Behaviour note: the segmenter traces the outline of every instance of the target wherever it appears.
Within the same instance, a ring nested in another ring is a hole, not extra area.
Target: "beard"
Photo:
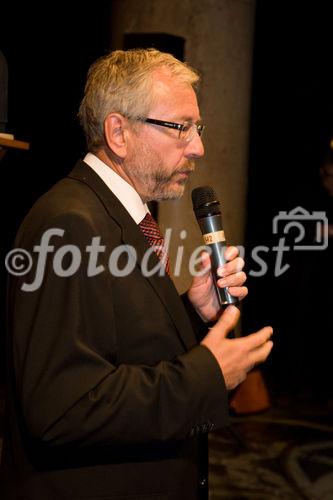
[[[144,202],[178,199],[183,195],[186,183],[190,174],[194,171],[195,166],[193,161],[186,161],[182,166],[171,172],[169,167],[165,163],[160,155],[145,144],[141,143],[126,159],[123,166],[129,176],[132,180],[138,193]]]

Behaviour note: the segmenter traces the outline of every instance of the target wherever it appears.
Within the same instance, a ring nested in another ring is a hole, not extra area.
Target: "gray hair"
[[[137,118],[147,116],[154,100],[153,83],[153,73],[157,70],[162,68],[166,70],[181,83],[187,84],[195,87],[199,80],[199,74],[188,65],[178,60],[170,54],[161,52],[152,48],[150,49],[116,50],[98,59],[89,69],[85,89],[84,97],[80,106],[78,115],[85,134],[88,148],[91,152],[98,150],[104,142],[104,121],[111,112],[119,113],[130,118]]]

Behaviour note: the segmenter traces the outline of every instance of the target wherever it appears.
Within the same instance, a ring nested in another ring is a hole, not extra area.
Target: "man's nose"
[[[194,137],[187,145],[185,151],[185,156],[189,158],[199,158],[203,156],[204,154],[204,147],[201,138],[196,130]]]

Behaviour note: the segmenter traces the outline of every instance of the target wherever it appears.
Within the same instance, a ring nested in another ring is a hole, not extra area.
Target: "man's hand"
[[[211,266],[210,258],[208,252],[203,252],[201,258],[201,264],[200,275],[194,277],[190,288],[188,291],[188,297],[193,306],[204,321],[212,321],[217,319],[220,312],[220,307],[210,270]],[[217,272],[220,277],[217,283],[220,288],[229,287],[230,294],[242,300],[247,295],[248,291],[246,287],[242,286],[246,280],[246,274],[242,271],[244,264],[244,260],[239,257],[239,252],[237,248],[230,246],[225,250],[225,257],[228,262],[222,267],[218,268]]]
[[[274,330],[269,326],[263,328],[257,332],[244,337],[230,339],[226,338],[228,333],[235,328],[240,315],[239,310],[234,306],[230,304],[225,310],[218,321],[202,341],[201,344],[207,347],[215,357],[220,366],[223,374],[227,389],[232,390],[244,380],[248,372],[257,364],[265,361],[272,349],[273,343],[270,338]]]

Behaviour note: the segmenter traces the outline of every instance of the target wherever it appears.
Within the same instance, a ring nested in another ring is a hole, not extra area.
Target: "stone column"
[[[188,260],[195,247],[202,244],[201,235],[192,210],[191,197],[191,188],[202,185],[209,185],[214,188],[221,202],[225,233],[229,243],[242,245],[244,241],[249,125],[255,0],[163,0],[119,0],[112,3],[112,48],[122,48],[124,33],[139,33],[162,32],[184,37],[186,41],[185,48],[185,60],[202,73],[202,82],[198,96],[202,118],[207,125],[204,138],[206,153],[204,158],[197,162],[197,168],[187,187],[185,194],[181,200],[161,203],[159,207],[159,221],[162,229],[172,228],[170,256],[174,268],[178,246],[184,244],[184,253],[182,267],[180,276],[173,278],[180,293],[187,288],[191,279],[188,269]],[[187,234],[183,241],[180,234],[185,229]]]

